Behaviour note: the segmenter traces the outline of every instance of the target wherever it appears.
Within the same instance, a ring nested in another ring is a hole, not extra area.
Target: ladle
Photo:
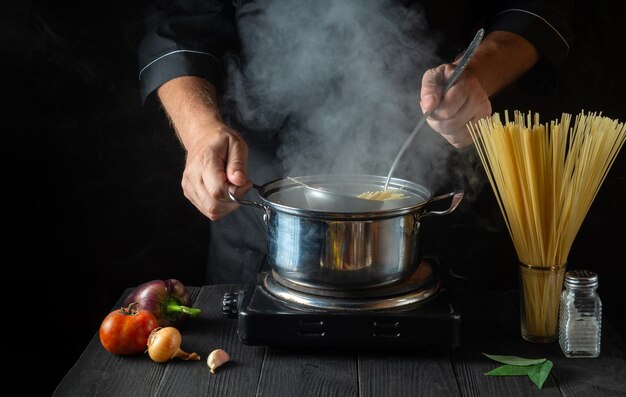
[[[309,206],[313,209],[328,211],[347,212],[368,212],[381,210],[386,202],[379,200],[373,200],[361,198],[357,196],[333,191],[305,183],[295,178],[288,177],[288,179],[302,186],[305,197]]]

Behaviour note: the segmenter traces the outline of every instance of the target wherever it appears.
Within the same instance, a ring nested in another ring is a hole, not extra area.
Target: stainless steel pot
[[[370,212],[320,210],[306,198],[305,187],[288,178],[273,181],[257,187],[261,202],[236,199],[233,193],[230,198],[244,205],[251,205],[262,209],[267,227],[267,243],[269,264],[274,271],[291,282],[307,287],[336,290],[374,288],[389,284],[411,274],[421,262],[420,243],[420,219],[427,216],[448,214],[456,209],[463,197],[463,191],[449,193],[435,197],[428,188],[402,179],[392,178],[389,188],[401,189],[409,198],[385,203],[382,209]],[[351,192],[358,194],[366,191],[383,190],[386,180],[385,176],[360,175],[300,176],[299,181],[329,190],[341,188],[342,193]],[[428,204],[451,198],[450,207],[441,211],[427,211]]]

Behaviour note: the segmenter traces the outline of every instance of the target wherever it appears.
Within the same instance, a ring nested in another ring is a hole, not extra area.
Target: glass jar
[[[559,325],[559,313],[560,303],[566,265],[558,266],[530,266],[520,262],[519,266],[520,282],[520,305],[521,335],[523,339],[535,343],[552,343],[558,339]]]
[[[571,358],[594,358],[600,354],[601,340],[601,327],[602,305],[600,298],[596,292],[598,285],[598,277],[596,273],[585,270],[573,270],[566,273],[564,282],[565,288],[562,292],[559,317],[559,343],[565,356]]]

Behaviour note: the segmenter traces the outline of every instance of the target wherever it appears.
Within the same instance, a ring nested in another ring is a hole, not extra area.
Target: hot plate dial
[[[227,318],[237,318],[238,314],[238,310],[239,294],[238,292],[229,292],[224,294],[222,305],[223,316]]]

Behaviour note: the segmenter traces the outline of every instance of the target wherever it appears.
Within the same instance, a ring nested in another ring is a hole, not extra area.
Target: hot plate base
[[[299,307],[276,298],[263,287],[262,281],[265,276],[263,272],[258,274],[257,281],[250,284],[247,290],[242,290],[237,293],[237,334],[244,344],[262,346],[330,346],[352,347],[457,348],[460,343],[460,327],[461,315],[453,301],[450,293],[443,288],[432,298],[412,308],[397,310],[370,311],[312,310],[306,307]]]

